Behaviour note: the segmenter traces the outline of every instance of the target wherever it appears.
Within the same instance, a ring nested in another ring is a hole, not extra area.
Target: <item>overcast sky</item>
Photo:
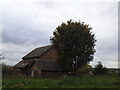
[[[72,20],[85,22],[85,24],[89,24],[93,29],[92,30],[97,40],[96,47],[96,51],[94,59],[90,64],[93,66],[97,64],[98,61],[100,61],[107,67],[118,67],[118,0],[3,0],[2,3],[2,9],[0,10],[2,15],[2,22],[0,22],[0,28],[1,28],[0,32],[2,36],[2,41],[0,45],[0,49],[2,50],[2,53],[5,57],[4,62],[10,65],[14,65],[21,60],[22,57],[32,50],[38,47],[51,44],[50,43],[50,38],[53,34],[53,32],[57,26],[61,24],[63,22],[67,22],[67,20],[74,19]]]

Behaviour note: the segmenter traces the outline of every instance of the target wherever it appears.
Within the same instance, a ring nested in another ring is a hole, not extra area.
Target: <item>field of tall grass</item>
[[[118,75],[116,74],[113,74],[109,75],[103,75],[97,76],[83,77],[79,78],[81,77],[74,77],[66,76],[59,78],[36,78],[38,79],[32,78],[16,77],[12,78],[6,77],[8,78],[3,77],[2,84],[2,88],[118,88]]]

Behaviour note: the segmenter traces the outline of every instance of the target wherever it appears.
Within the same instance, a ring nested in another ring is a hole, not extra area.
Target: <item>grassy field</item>
[[[17,78],[3,78],[2,84],[2,88],[117,88],[118,86],[118,75],[114,75],[116,74],[112,75],[103,75],[99,76],[85,77],[79,78],[81,77],[72,77],[66,76],[58,79],[54,79],[46,78],[45,79],[41,78],[37,79],[31,78],[19,78],[21,77]]]

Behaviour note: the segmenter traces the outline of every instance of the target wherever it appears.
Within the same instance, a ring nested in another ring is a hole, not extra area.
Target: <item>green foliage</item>
[[[87,64],[85,65],[81,68],[80,68],[77,70],[78,76],[88,76],[92,75],[92,67],[89,65]]]
[[[114,75],[105,75],[90,77],[85,77],[81,78],[77,77],[71,77],[67,76],[63,78],[57,79],[47,79],[49,78],[44,79],[40,78],[36,79],[32,78],[19,78],[21,77],[13,78],[3,78],[2,84],[3,89],[6,88],[117,88],[118,86],[118,75],[116,74]]]
[[[89,25],[85,24],[83,23],[85,22],[79,22],[81,21],[77,22],[75,20],[75,22],[71,20],[70,20],[68,21],[66,22],[68,23],[63,23],[59,26],[56,29],[53,33],[54,36],[50,39],[53,46],[56,50],[57,52],[58,60],[57,60],[59,64],[63,67],[64,70],[69,71],[75,74],[77,69],[81,67],[85,64],[86,64],[91,61],[93,60],[93,56],[95,52],[95,49],[94,48],[96,40],[95,41],[95,36],[92,32],[91,29],[92,29]]]
[[[95,66],[94,73],[96,75],[104,74],[107,73],[107,68],[103,66],[101,62],[99,61],[97,65]]]
[[[14,68],[11,66],[7,65],[4,63],[2,63],[2,76],[12,76],[14,72]]]

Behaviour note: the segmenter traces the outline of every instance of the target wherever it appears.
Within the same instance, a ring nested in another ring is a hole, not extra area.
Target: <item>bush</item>
[[[89,65],[87,64],[85,65],[81,68],[77,70],[78,77],[79,76],[87,76],[92,75],[92,67]]]
[[[4,63],[2,63],[2,76],[12,76],[14,72],[14,68],[11,66],[7,65]]]
[[[92,72],[96,75],[106,74],[107,72],[107,68],[103,66],[101,62],[99,61],[97,65],[96,64],[94,71]]]

